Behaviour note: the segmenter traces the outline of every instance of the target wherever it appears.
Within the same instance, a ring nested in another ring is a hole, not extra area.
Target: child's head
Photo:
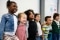
[[[17,6],[16,2],[12,1],[7,1],[7,4],[8,12],[12,13],[12,14],[16,12],[17,10]]]
[[[19,13],[18,16],[18,21],[21,21],[19,22],[25,24],[27,21],[27,17],[25,13]]]
[[[50,25],[52,22],[51,16],[46,16],[45,19],[46,24]]]
[[[59,14],[58,13],[54,13],[53,18],[53,19],[58,21],[59,19]]]
[[[26,11],[25,12],[26,16],[27,14],[27,19],[29,20],[33,20],[34,18],[34,11],[30,9]]]
[[[35,14],[35,21],[39,22],[40,20],[40,14]]]

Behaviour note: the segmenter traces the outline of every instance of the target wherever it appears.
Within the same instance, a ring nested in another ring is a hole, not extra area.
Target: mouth
[[[18,10],[16,9],[12,10],[15,12]]]

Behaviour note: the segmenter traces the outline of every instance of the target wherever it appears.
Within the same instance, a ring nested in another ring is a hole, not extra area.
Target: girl
[[[15,36],[15,34],[17,27],[17,19],[15,15],[13,14],[16,13],[17,9],[17,4],[13,1],[7,1],[7,3],[8,13],[3,15],[2,18],[0,28],[1,28],[0,31],[0,40],[17,40],[19,39]],[[3,34],[4,34],[4,35],[3,36]],[[4,39],[3,38],[4,36]]]
[[[36,40],[42,40],[41,36],[42,38],[42,31],[40,23],[40,15],[39,14],[35,14],[35,21],[37,25],[37,31],[38,31],[36,36]]]
[[[27,40],[26,33],[26,27],[27,17],[25,13],[19,13],[18,16],[18,21],[19,21],[17,30],[16,34],[19,39],[20,40]]]
[[[37,26],[34,20],[34,11],[30,9],[26,11],[25,12],[26,16],[27,14],[27,19],[29,23],[29,24],[28,27],[29,25],[28,30],[28,40],[35,40],[35,38],[37,31]]]

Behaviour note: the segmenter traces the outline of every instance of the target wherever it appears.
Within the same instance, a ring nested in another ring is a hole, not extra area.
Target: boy
[[[60,36],[60,32],[59,21],[59,14],[58,13],[54,13],[53,17],[52,28],[52,35],[53,33],[52,37],[53,35],[53,40],[60,40],[59,38]]]
[[[44,40],[48,40],[48,38],[49,30],[53,29],[51,27],[52,19],[51,21],[51,16],[46,16],[45,18],[45,22],[47,22],[43,25],[42,29],[44,34],[43,33],[44,37]]]

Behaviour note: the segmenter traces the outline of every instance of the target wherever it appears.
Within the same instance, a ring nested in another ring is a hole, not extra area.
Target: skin
[[[46,22],[47,25],[51,25],[52,23],[52,19],[50,18],[48,18]]]
[[[38,23],[40,20],[40,15],[37,15],[35,19]]]
[[[12,3],[9,7],[6,8],[8,8],[8,12],[12,14],[16,13],[17,11],[17,4],[16,3]]]
[[[50,18],[48,18],[46,22],[45,20],[46,23],[43,25],[51,25],[52,23],[52,19]],[[43,39],[41,40],[44,40],[44,33],[42,31],[43,34],[42,35]]]
[[[29,18],[33,20],[34,20],[34,15],[31,11],[29,17]]]
[[[57,21],[59,21],[59,16],[58,16],[54,19]]]
[[[40,15],[37,15],[35,19],[37,23],[38,22],[39,22],[41,18],[40,19]],[[42,40],[44,40],[44,36],[42,31]],[[38,33],[37,34],[38,36]]]

